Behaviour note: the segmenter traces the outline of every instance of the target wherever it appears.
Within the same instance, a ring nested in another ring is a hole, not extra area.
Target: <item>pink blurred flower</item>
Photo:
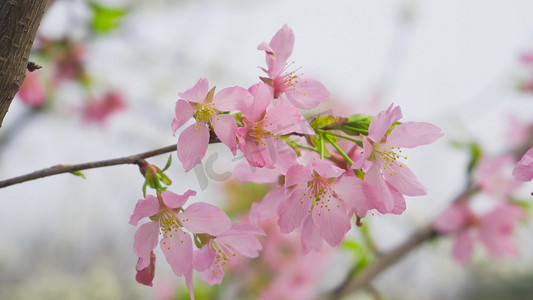
[[[517,180],[527,182],[527,181],[531,181],[533,178],[533,147],[527,151],[516,165],[513,171],[513,175],[516,179]]]
[[[491,255],[495,257],[501,257],[507,254],[516,254],[517,250],[512,240],[513,229],[516,222],[525,218],[526,214],[521,207],[500,201],[493,210],[486,214],[479,216],[474,214],[468,206],[468,203],[462,203],[453,205],[443,212],[436,220],[434,226],[439,232],[446,233],[454,233],[456,236],[452,251],[452,254],[455,260],[462,264],[467,264],[470,260],[472,254],[474,243],[478,240],[483,243]]]
[[[509,142],[514,146],[520,146],[527,141],[529,137],[533,134],[533,122],[528,122],[521,120],[511,114],[508,118],[508,127],[505,135]]]
[[[273,90],[274,98],[278,98],[283,100],[287,100],[295,106],[304,109],[310,109],[329,99],[329,92],[319,81],[297,75],[293,72],[286,72],[287,66],[287,60],[292,53],[294,42],[294,34],[291,28],[285,25],[274,35],[270,43],[262,42],[257,49],[265,51],[268,70],[262,69],[268,74],[268,78],[264,77],[260,77],[262,81],[268,84]]]
[[[438,127],[432,124],[423,122],[408,122],[396,125],[388,135],[388,131],[394,123],[400,120],[402,115],[399,105],[395,107],[391,104],[388,109],[377,114],[372,120],[369,126],[368,135],[363,138],[363,150],[362,157],[354,163],[353,168],[362,168],[367,169],[364,181],[375,187],[382,199],[381,203],[376,203],[376,209],[382,213],[401,213],[406,206],[402,195],[413,196],[426,195],[426,189],[418,180],[408,167],[399,162],[399,158],[408,159],[401,154],[401,148],[410,148],[431,143],[444,135]]]
[[[31,72],[27,70],[25,79],[18,92],[18,95],[23,103],[31,107],[37,107],[43,105],[46,99],[44,87],[37,72]]]
[[[242,122],[244,126],[237,129],[237,137],[239,141],[239,149],[242,151],[250,165],[255,167],[278,168],[283,174],[291,166],[295,164],[296,156],[294,152],[279,136],[295,132],[302,132],[299,120],[301,116],[298,110],[291,106],[283,105],[269,106],[272,100],[272,92],[264,83],[260,83],[253,86],[249,89],[253,96],[254,101],[241,107],[245,118]]]
[[[89,122],[93,122],[103,124],[107,119],[112,114],[125,108],[126,106],[125,102],[121,93],[117,91],[110,91],[105,94],[102,98],[92,99],[83,107],[81,112],[83,117],[85,121]]]
[[[215,95],[215,87],[208,91],[208,81],[202,78],[190,89],[183,93],[178,94],[182,98],[176,102],[175,111],[175,117],[172,122],[172,129],[175,135],[176,130],[186,123],[189,119],[194,118],[196,122],[184,130],[179,136],[177,146],[177,154],[184,167],[186,172],[190,171],[194,166],[200,163],[206,152],[210,137],[210,131],[213,130],[222,143],[228,146],[235,156],[236,150],[236,140],[235,133],[237,129],[237,124],[235,118],[229,114],[221,114],[220,112],[235,110],[244,102],[249,102],[251,96],[246,89],[239,87],[225,88]]]
[[[279,223],[281,233],[288,233],[302,226],[302,243],[305,253],[311,249],[320,249],[322,239],[332,246],[336,246],[340,244],[350,226],[349,215],[346,206],[362,215],[372,208],[371,204],[374,193],[372,188],[361,180],[355,177],[339,177],[346,171],[321,161],[315,161],[307,167],[299,165],[291,167],[287,172],[285,182],[286,188],[296,186],[281,202],[278,207]]]
[[[211,285],[220,284],[224,277],[224,273],[222,266],[229,262],[237,253],[250,258],[254,258],[258,256],[258,252],[263,248],[255,235],[265,235],[265,232],[260,228],[254,225],[248,224],[235,224],[228,230],[214,237],[207,237],[208,243],[194,252],[193,266],[199,272],[202,279]]]
[[[175,194],[167,191],[160,193],[155,197],[147,194],[146,199],[139,199],[130,220],[130,224],[137,226],[138,221],[146,217],[150,217],[150,222],[145,223],[139,227],[135,234],[133,248],[135,253],[139,258],[136,269],[142,272],[156,261],[151,259],[152,251],[157,245],[160,234],[164,235],[159,244],[166,258],[176,276],[184,276],[192,299],[195,299],[192,287],[193,257],[193,251],[192,240],[189,234],[182,230],[184,228],[193,233],[205,233],[215,236],[229,229],[231,225],[231,221],[225,213],[215,206],[205,203],[194,203],[182,211],[183,206],[190,196],[196,195],[195,191],[189,190],[182,195]],[[143,284],[148,281],[143,278]]]
[[[331,252],[333,248],[328,247],[324,247],[319,251],[313,251],[306,254],[302,253],[298,240],[295,235],[289,235],[281,234],[277,225],[272,221],[260,223],[265,230],[267,235],[263,242],[264,248],[263,252],[260,258],[264,263],[266,267],[262,268],[258,276],[264,280],[266,272],[272,280],[269,284],[260,294],[258,299],[271,300],[293,299],[298,300],[313,299],[316,294],[316,286],[326,266]]]
[[[501,200],[506,200],[512,195],[521,184],[521,183],[515,180],[510,174],[510,170],[515,163],[514,158],[509,155],[502,155],[504,156],[495,157],[483,156],[480,161],[475,176],[475,180],[483,191],[492,196]],[[509,172],[509,173],[505,173],[507,167]]]

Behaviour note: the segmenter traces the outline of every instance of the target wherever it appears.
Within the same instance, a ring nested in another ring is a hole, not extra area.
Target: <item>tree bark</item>
[[[0,127],[11,103],[25,78],[25,73],[32,45],[42,17],[48,5],[49,0],[0,0]]]

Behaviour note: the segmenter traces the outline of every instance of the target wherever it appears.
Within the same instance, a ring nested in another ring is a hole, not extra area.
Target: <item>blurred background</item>
[[[495,1],[467,0],[402,1],[394,0],[360,1],[273,0],[269,1],[221,0],[122,0],[94,1],[54,0],[43,19],[31,59],[44,67],[28,76],[24,87],[14,100],[0,130],[0,180],[59,164],[73,164],[134,154],[177,143],[170,127],[178,94],[192,87],[200,77],[219,89],[236,85],[247,87],[257,82],[262,73],[258,66],[265,66],[264,54],[256,49],[261,42],[268,41],[284,23],[293,29],[297,40],[291,58],[294,69],[321,81],[330,90],[332,101],[313,111],[322,112],[375,114],[392,104],[401,105],[405,121],[428,121],[441,127],[446,135],[436,143],[411,151],[408,165],[429,190],[426,196],[407,199],[407,211],[401,216],[372,216],[366,221],[379,249],[386,252],[405,240],[414,230],[432,221],[464,187],[469,153],[450,144],[473,141],[494,156],[512,148],[511,133],[518,131],[519,124],[533,124],[533,69],[520,56],[533,50],[533,2],[526,0]],[[176,286],[183,286],[183,279],[175,277],[158,252],[158,259],[154,288],[139,285],[134,278],[137,259],[132,249],[135,227],[127,223],[137,200],[142,197],[143,178],[134,164],[83,171],[85,179],[67,173],[0,189],[0,299],[173,299]],[[477,247],[473,260],[467,267],[455,263],[450,255],[451,239],[447,238],[423,246],[377,278],[374,285],[381,298],[394,299],[533,299],[531,284],[533,277],[533,229],[529,221],[519,225],[515,237],[521,255],[499,260],[491,259],[482,247]],[[222,205],[235,194],[234,177],[220,182],[209,177],[207,183],[192,171],[186,174],[173,152],[174,163],[167,173],[173,181],[172,190],[179,194],[190,188],[200,192],[196,199]],[[333,253],[313,285],[319,293],[335,287],[347,272],[346,261],[353,258],[341,251]],[[207,153],[219,155],[213,167],[221,173],[238,163],[225,148],[215,145]],[[517,197],[530,200],[531,182],[517,192]],[[169,154],[147,160],[163,168]],[[346,299],[372,299],[372,295],[362,292]],[[251,193],[261,195],[265,192],[252,189]],[[232,295],[230,287],[221,295]]]

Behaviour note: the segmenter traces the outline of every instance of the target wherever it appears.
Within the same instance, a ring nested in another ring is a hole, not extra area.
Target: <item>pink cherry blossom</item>
[[[533,147],[532,147],[523,155],[519,162],[515,166],[513,171],[513,175],[516,179],[517,180],[527,182],[527,181],[531,181],[533,178]]]
[[[190,196],[196,195],[195,191],[189,190],[182,195],[175,194],[167,191],[160,193],[155,197],[147,194],[146,199],[139,199],[130,220],[130,224],[136,226],[140,219],[149,217],[150,221],[141,225],[135,234],[133,248],[135,253],[139,258],[136,269],[141,272],[140,278],[143,284],[149,283],[145,269],[155,262],[151,257],[159,239],[159,235],[163,236],[160,242],[160,246],[167,260],[176,276],[184,276],[192,299],[194,299],[192,286],[193,258],[193,249],[191,236],[182,229],[186,229],[194,234],[207,234],[215,236],[229,229],[231,225],[231,221],[225,213],[215,206],[205,203],[195,203],[183,209],[184,205]]]
[[[43,83],[42,83],[38,72],[34,72],[26,71],[26,76],[23,83],[18,91],[18,95],[23,103],[31,107],[37,107],[43,105],[46,99]]]
[[[221,112],[225,112],[233,110],[242,105],[242,102],[250,102],[251,95],[246,89],[239,87],[226,88],[214,95],[215,88],[208,90],[208,81],[202,78],[190,89],[183,93],[178,93],[182,99],[178,100],[175,107],[175,117],[172,122],[172,129],[175,135],[176,130],[186,123],[189,119],[194,118],[196,122],[184,130],[179,136],[177,146],[177,154],[184,167],[186,172],[190,171],[194,166],[200,163],[206,152],[210,137],[210,131],[213,131],[221,142],[228,146],[235,156],[236,150],[236,139],[235,135],[237,128],[237,124],[235,118],[229,114],[221,114]]]
[[[269,78],[261,77],[261,80],[273,88],[274,98],[288,101],[298,108],[307,109],[313,108],[329,99],[329,93],[325,87],[318,81],[308,78],[299,76],[294,72],[287,72],[287,60],[292,53],[294,42],[294,34],[291,28],[285,25],[274,35],[270,43],[263,42],[258,46],[258,50],[265,51],[268,70],[263,69],[267,74]]]
[[[221,283],[224,276],[223,266],[231,260],[237,253],[250,258],[254,258],[258,256],[258,252],[263,248],[255,235],[265,235],[265,232],[260,228],[254,225],[248,224],[235,224],[228,230],[216,236],[206,238],[209,239],[206,245],[194,252],[194,258],[193,263],[196,270],[200,272],[200,275],[203,280],[212,285]]]
[[[350,228],[349,215],[346,206],[363,216],[372,206],[374,194],[372,187],[355,177],[339,177],[346,171],[321,161],[315,161],[307,167],[299,165],[292,167],[287,171],[285,184],[287,188],[297,186],[281,202],[278,207],[279,225],[282,233],[288,233],[302,226],[302,243],[306,250],[319,248],[319,237],[332,246],[338,246],[342,241],[346,232]]]
[[[461,203],[453,205],[443,212],[436,220],[434,226],[439,232],[446,233],[453,233],[456,235],[454,244],[452,250],[452,254],[455,260],[462,264],[466,264],[470,261],[474,245],[477,240],[483,243],[491,255],[495,257],[501,257],[507,254],[516,254],[517,250],[512,240],[513,229],[516,222],[523,219],[526,215],[525,211],[520,207],[505,202],[501,202],[491,211],[483,215],[477,215],[472,212],[467,203]]]
[[[366,168],[365,181],[375,187],[382,200],[376,207],[381,213],[390,213],[397,209],[404,204],[402,195],[413,196],[426,195],[426,189],[406,165],[399,160],[408,158],[402,155],[402,148],[410,148],[431,143],[443,136],[439,128],[433,124],[422,122],[407,122],[395,126],[388,135],[388,131],[394,123],[400,120],[402,116],[401,110],[399,106],[390,105],[388,109],[377,114],[372,120],[369,126],[368,135],[363,138],[363,152],[361,158],[353,164],[353,168]]]
[[[272,92],[264,83],[259,83],[250,88],[254,101],[249,104],[242,107],[242,109],[245,119],[242,120],[243,126],[237,129],[237,137],[239,141],[239,149],[242,151],[250,165],[255,167],[278,168],[283,174],[290,167],[295,164],[296,156],[294,152],[284,141],[280,139],[281,135],[297,132],[303,132],[300,123],[300,112],[295,108],[290,106],[284,105],[269,106],[272,100]]]

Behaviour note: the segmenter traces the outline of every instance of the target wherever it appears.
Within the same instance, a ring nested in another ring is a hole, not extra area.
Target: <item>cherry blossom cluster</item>
[[[324,241],[331,246],[339,246],[352,225],[352,217],[358,223],[367,213],[400,214],[407,208],[404,197],[425,195],[427,190],[406,165],[405,149],[432,143],[443,135],[438,126],[423,122],[400,122],[402,115],[400,107],[392,105],[374,117],[363,115],[341,116],[320,115],[310,119],[304,118],[300,109],[311,109],[329,100],[329,93],[322,83],[289,69],[292,64],[287,62],[294,47],[294,32],[285,24],[274,36],[269,43],[263,42],[257,48],[266,55],[265,75],[255,84],[247,88],[236,86],[216,91],[205,79],[201,79],[191,88],[179,95],[172,124],[174,135],[187,123],[192,123],[178,133],[177,156],[187,173],[202,161],[210,143],[220,142],[227,146],[234,157],[239,150],[247,160],[234,171],[238,180],[277,185],[261,202],[254,203],[247,217],[250,223],[231,225],[231,220],[223,211],[207,203],[196,203],[183,207],[188,198],[196,194],[193,190],[179,196],[155,184],[148,184],[156,189],[156,196],[149,195],[138,202],[130,221],[134,226],[142,218],[148,217],[151,221],[140,226],[135,236],[134,251],[139,256],[137,281],[151,286],[155,268],[155,256],[153,252],[161,235],[160,246],[176,276],[184,276],[192,296],[192,269],[198,270],[201,278],[210,284],[220,284],[224,274],[221,267],[236,254],[255,258],[262,247],[256,236],[266,234],[257,225],[261,222],[270,220],[285,234],[296,230],[301,233],[300,243],[304,252],[320,251]],[[150,179],[157,178],[158,170]]]
[[[47,63],[43,69],[31,71],[26,71],[26,77],[18,93],[18,97],[25,105],[35,108],[47,108],[52,104],[56,91],[60,88],[62,84],[69,82],[75,82],[83,88],[88,96],[83,104],[72,108],[70,111],[81,116],[85,122],[90,123],[104,124],[107,118],[114,113],[123,109],[127,106],[122,94],[119,90],[114,88],[108,89],[103,93],[98,95],[93,95],[92,88],[93,83],[90,75],[86,69],[85,64],[87,53],[87,45],[81,42],[74,41],[70,39],[51,39],[44,36],[40,36],[37,42],[37,46],[34,50],[36,56],[42,59]]]
[[[482,155],[474,173],[472,188],[468,193],[450,206],[437,218],[434,225],[437,230],[444,234],[453,234],[455,238],[452,248],[452,256],[458,263],[465,264],[470,262],[476,241],[483,244],[491,256],[498,258],[519,253],[513,241],[513,234],[515,226],[527,217],[527,210],[517,196],[517,192],[522,184],[533,179],[533,148],[529,148],[518,162],[515,154],[507,154],[496,156]],[[531,143],[530,137],[533,131],[530,123],[525,123],[511,116],[509,130],[506,135],[508,139],[508,144],[519,149]]]

